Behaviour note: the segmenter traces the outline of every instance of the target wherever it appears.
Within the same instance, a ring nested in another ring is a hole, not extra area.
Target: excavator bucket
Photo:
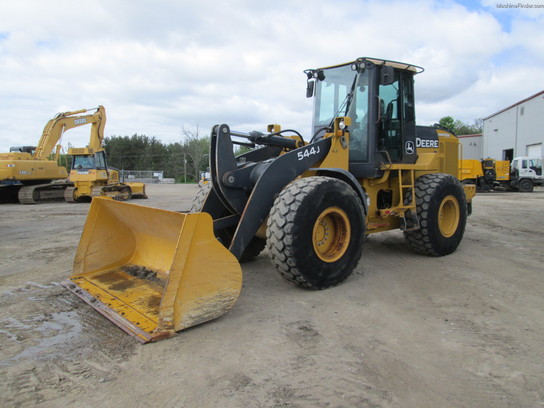
[[[185,214],[119,202],[108,198],[97,197],[93,199],[76,254],[73,276],[61,283],[110,320],[142,343],[153,341],[172,336],[178,331],[216,318],[224,314],[233,306],[241,290],[242,274],[240,265],[235,257],[214,237],[212,218],[208,213]]]

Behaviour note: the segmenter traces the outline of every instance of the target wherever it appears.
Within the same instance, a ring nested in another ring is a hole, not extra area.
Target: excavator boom
[[[106,120],[105,108],[101,105],[94,109],[84,109],[57,114],[54,118],[49,121],[44,128],[43,132],[32,159],[39,160],[44,160],[48,158],[57,143],[61,138],[64,132],[70,129],[92,123],[90,143],[90,147],[98,149],[101,145],[103,138],[103,132]],[[89,112],[91,110],[95,110],[93,114],[82,115],[80,114]]]

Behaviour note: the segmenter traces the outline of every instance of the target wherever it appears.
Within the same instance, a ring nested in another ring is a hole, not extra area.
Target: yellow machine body
[[[4,153],[0,155],[0,180],[11,180],[18,181],[22,183],[29,181],[44,180],[65,179],[68,175],[64,166],[60,166],[56,160],[40,159],[33,159],[29,153]]]
[[[424,253],[437,256],[447,255],[456,249],[460,241],[476,190],[474,185],[461,186],[457,178],[459,173],[460,143],[454,135],[440,128],[424,128],[428,138],[416,138],[415,124],[405,149],[410,161],[393,160],[389,150],[375,151],[376,160],[372,162],[372,177],[352,170],[350,145],[352,117],[340,115],[334,117],[322,136],[306,143],[301,136],[283,137],[280,125],[270,125],[266,136],[231,131],[227,124],[213,127],[210,139],[210,182],[203,186],[203,200],[187,214],[149,208],[102,198],[93,199],[74,262],[74,272],[65,285],[116,324],[143,342],[157,340],[178,331],[220,316],[232,307],[240,291],[242,275],[240,265],[248,251],[258,253],[264,237],[275,245],[274,254],[278,271],[290,281],[304,287],[320,289],[337,285],[350,274],[360,257],[365,234],[401,228]],[[267,146],[235,157],[231,137],[244,137],[254,143]],[[413,235],[432,223],[440,244],[456,235],[442,247],[425,247],[429,231],[421,239]],[[383,80],[397,70],[413,74],[411,65],[382,61]],[[332,199],[309,221],[308,214],[319,200],[314,197]],[[301,196],[298,202],[294,195],[312,189],[316,191],[335,191],[331,194]],[[283,228],[297,210],[301,228]],[[303,223],[310,225],[302,239],[284,233],[303,229]],[[292,243],[309,244],[308,251],[296,251]],[[319,275],[332,274],[331,282],[322,283],[314,274]],[[442,185],[422,191],[420,179],[428,184]],[[363,68],[355,67],[349,75],[363,75]],[[306,275],[295,269],[291,260],[299,262],[295,268],[307,267]],[[422,204],[421,191],[426,198],[434,194],[435,199]],[[307,77],[319,80],[321,72],[317,71]],[[303,198],[312,203],[301,211]],[[340,266],[348,272],[337,278]],[[377,106],[376,117],[386,112]],[[376,121],[369,121],[369,129],[376,126]],[[426,209],[432,204],[435,210],[432,214]],[[310,84],[306,94],[311,94],[314,86]],[[316,186],[329,188],[333,190],[316,190]],[[378,60],[357,60],[369,64]],[[423,207],[422,225],[418,214]],[[369,75],[378,75],[377,66]],[[349,200],[352,206],[339,207]]]
[[[497,187],[509,188],[512,177],[511,163],[507,160],[496,160],[492,158],[487,158],[482,160],[478,160],[468,159],[459,161],[459,173],[458,178],[465,184],[475,184],[480,191],[485,191]]]
[[[68,153],[72,158],[73,163],[69,178],[74,185],[73,187],[67,189],[65,193],[65,199],[70,202],[79,201],[85,198],[89,199],[97,196],[110,197],[115,199],[124,201],[133,198],[147,198],[144,183],[124,183],[120,181],[119,170],[107,166],[107,162],[104,148],[95,148],[87,147],[85,148],[70,148]],[[95,144],[101,144],[101,142],[93,143]]]
[[[415,164],[404,164],[384,165],[383,170],[387,169],[381,179],[365,179],[359,180],[370,200],[367,218],[367,233],[370,234],[400,228],[401,222],[407,212],[416,210],[414,191],[415,180],[422,175],[433,173],[450,174],[457,177],[458,171],[458,161],[459,143],[457,138],[447,132],[437,130],[439,143],[437,147],[418,148],[418,158]],[[386,191],[393,195],[393,204],[390,208],[378,209],[379,195]],[[467,203],[471,203],[476,193],[475,187],[471,185],[463,185]],[[406,199],[407,195],[411,199]]]
[[[76,255],[73,275],[63,284],[127,332],[143,343],[171,336],[178,331],[218,317],[232,307],[240,293],[242,280],[241,267],[237,260],[214,236],[211,217],[207,213],[185,214],[121,203],[107,198],[95,198],[92,202]]]
[[[366,233],[370,234],[399,228],[402,220],[408,211],[415,211],[415,197],[412,195],[410,200],[406,200],[406,194],[410,194],[414,189],[415,180],[420,176],[431,173],[441,173],[450,174],[457,177],[460,172],[460,162],[459,157],[460,143],[457,138],[448,132],[437,129],[438,147],[421,147],[417,148],[418,158],[415,164],[382,164],[381,169],[384,170],[383,177],[376,179],[363,178],[358,180],[368,197],[369,201],[366,223]],[[331,167],[347,169],[349,165],[349,150],[347,146],[349,142],[349,132],[344,132],[338,129],[338,123],[343,122],[349,127],[350,118],[338,118],[335,133],[325,135],[333,139],[331,151],[324,161],[314,170],[304,173],[303,177],[313,176],[318,173],[318,168],[327,168]],[[471,203],[476,193],[476,188],[472,185],[463,185],[467,203]],[[386,208],[379,208],[380,196],[385,193],[392,194],[392,204]]]
[[[495,162],[496,176],[496,180],[499,181],[509,181],[510,179],[510,161],[506,160],[496,160]]]
[[[480,160],[464,159],[459,161],[459,172],[458,177],[460,181],[467,180],[476,180],[480,177],[483,177],[484,175],[482,167],[482,164]]]

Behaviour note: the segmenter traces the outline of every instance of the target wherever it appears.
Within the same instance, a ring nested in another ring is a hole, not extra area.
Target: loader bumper
[[[172,336],[178,331],[216,318],[227,312],[234,304],[240,293],[242,280],[241,268],[237,260],[214,236],[211,216],[206,213],[184,214],[124,203],[105,198],[98,197],[93,199],[76,254],[73,275],[62,284],[121,328],[143,343]]]

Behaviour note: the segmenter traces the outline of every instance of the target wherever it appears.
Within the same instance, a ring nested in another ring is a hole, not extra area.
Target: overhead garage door
[[[527,156],[530,157],[534,158],[535,157],[542,157],[543,155],[542,147],[542,143],[538,143],[538,144],[527,145]]]

